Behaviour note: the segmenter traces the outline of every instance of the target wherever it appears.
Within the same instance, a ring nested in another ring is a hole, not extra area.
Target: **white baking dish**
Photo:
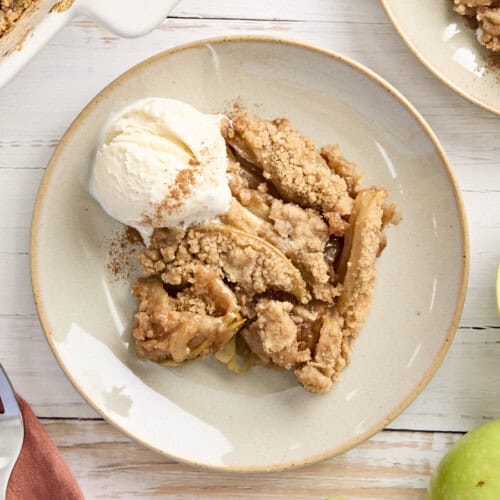
[[[42,0],[35,8],[27,10],[15,25],[13,30],[0,39],[0,87],[7,83],[40,49],[53,36],[76,15],[85,15],[94,19],[111,31],[121,36],[128,37],[136,37],[144,35],[153,29],[164,19],[179,0],[112,0],[77,0],[65,10],[57,11],[53,9],[54,5],[63,3],[56,0]]]

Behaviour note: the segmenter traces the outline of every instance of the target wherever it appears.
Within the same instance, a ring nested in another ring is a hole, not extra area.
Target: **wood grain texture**
[[[249,2],[245,0],[209,0],[182,0],[170,15],[176,17],[197,18],[271,20],[314,21],[345,23],[359,22],[364,23],[378,23],[385,22],[384,15],[376,1],[370,1],[359,2],[362,8],[354,9],[351,0],[308,0],[306,5],[303,0],[271,1],[265,1]]]
[[[332,494],[351,499],[405,499],[424,500],[431,473],[443,455],[459,438],[461,434],[404,432],[385,431],[343,455],[311,466],[291,471],[263,474],[243,474],[216,472],[193,467],[175,462],[132,442],[105,423],[88,421],[72,422],[60,422],[46,421],[45,427],[61,451],[79,480],[80,485],[87,498],[136,499],[140,490],[140,498],[159,497],[169,499],[187,498],[212,500],[219,499],[283,499],[319,500]]]
[[[170,461],[131,442],[104,422],[83,420],[48,421],[44,424],[68,460],[88,498],[132,498],[154,496],[168,498],[321,498],[333,493],[348,498],[424,498],[431,470],[459,435],[449,431],[466,431],[489,419],[500,416],[500,324],[494,303],[494,274],[500,255],[500,119],[470,104],[435,79],[408,51],[386,18],[378,2],[371,0],[289,0],[285,1],[183,0],[163,24],[146,37],[133,40],[120,39],[86,18],[75,19],[6,87],[0,90],[0,285],[0,358],[18,390],[32,403],[37,415],[48,418],[98,418],[64,376],[46,344],[36,316],[29,277],[29,235],[32,209],[43,171],[62,134],[80,110],[99,90],[132,65],[167,48],[198,39],[229,34],[263,34],[300,40],[340,52],[363,63],[393,84],[415,105],[436,132],[456,172],[467,210],[471,235],[471,271],[468,295],[460,328],[440,370],[417,400],[385,431],[341,457],[297,471],[264,475],[233,475],[198,470]]]

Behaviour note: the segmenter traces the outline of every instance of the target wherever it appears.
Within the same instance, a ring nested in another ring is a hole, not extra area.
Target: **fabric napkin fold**
[[[24,439],[21,452],[12,473],[8,484],[6,500],[80,500],[84,497],[72,473],[57,448],[36,417],[28,404],[19,395],[17,398],[23,415],[24,423]]]

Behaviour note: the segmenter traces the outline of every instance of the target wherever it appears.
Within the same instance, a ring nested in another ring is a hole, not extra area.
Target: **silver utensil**
[[[7,485],[12,471],[21,451],[24,435],[24,428],[22,414],[19,406],[12,386],[1,364],[0,365],[0,499],[5,499],[7,489]]]

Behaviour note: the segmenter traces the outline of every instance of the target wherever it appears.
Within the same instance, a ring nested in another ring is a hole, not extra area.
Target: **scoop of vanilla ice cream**
[[[161,98],[147,98],[133,103],[114,116],[106,126],[96,154],[90,181],[90,192],[108,214],[123,223],[138,229],[147,245],[154,228],[163,227],[188,226],[209,221],[228,210],[231,198],[228,182],[226,145],[221,133],[221,122],[223,115],[204,114],[188,104],[177,100]]]

